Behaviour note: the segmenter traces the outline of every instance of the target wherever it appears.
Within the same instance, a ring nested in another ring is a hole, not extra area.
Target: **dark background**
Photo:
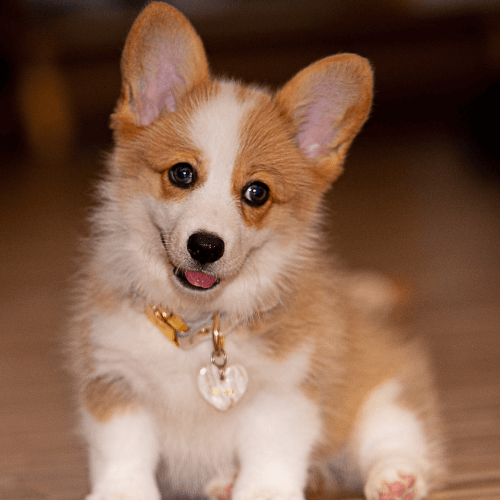
[[[356,52],[368,58],[375,68],[377,94],[372,118],[368,126],[371,133],[381,123],[399,126],[439,122],[450,129],[475,166],[498,178],[498,151],[495,143],[498,127],[495,121],[500,111],[498,80],[500,65],[500,2],[476,0],[274,0],[185,0],[172,3],[190,18],[203,38],[214,72],[276,87],[314,60],[338,52]],[[110,143],[107,121],[119,90],[119,57],[128,28],[144,2],[129,0],[30,0],[21,1],[5,0],[1,8],[2,30],[0,36],[1,91],[0,126],[2,150],[13,158],[28,152],[40,155],[50,140],[55,147],[86,154]]]

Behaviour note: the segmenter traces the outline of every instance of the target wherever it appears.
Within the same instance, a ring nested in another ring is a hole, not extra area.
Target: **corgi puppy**
[[[70,351],[81,413],[81,428],[88,446],[91,493],[86,500],[157,500],[175,496],[241,500],[301,500],[307,495],[335,495],[346,489],[363,489],[367,500],[419,500],[438,483],[442,462],[436,400],[425,358],[417,344],[399,341],[390,324],[366,307],[345,273],[336,269],[321,241],[322,197],[341,172],[347,149],[369,115],[372,97],[372,72],[368,61],[350,53],[324,58],[301,71],[277,92],[211,76],[202,43],[191,25],[175,8],[154,1],[141,12],[127,37],[122,59],[123,88],[111,121],[115,143],[106,174],[99,187],[99,206],[94,210],[85,261],[78,284]]]

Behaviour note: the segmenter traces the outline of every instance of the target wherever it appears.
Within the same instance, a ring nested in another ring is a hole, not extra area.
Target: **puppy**
[[[163,497],[187,496],[242,500],[301,500],[307,494],[332,496],[346,488],[363,488],[367,500],[422,499],[437,483],[442,463],[435,398],[424,356],[416,345],[398,341],[390,326],[364,307],[348,276],[331,265],[321,240],[322,196],[341,172],[347,149],[367,118],[372,101],[372,71],[367,60],[349,53],[325,58],[301,71],[277,92],[210,76],[202,43],[191,25],[177,10],[163,3],[150,3],[139,16],[128,35],[122,58],[123,89],[111,121],[116,143],[101,184],[77,294],[70,349],[81,412],[82,431],[88,444],[91,492],[87,500],[157,500]]]

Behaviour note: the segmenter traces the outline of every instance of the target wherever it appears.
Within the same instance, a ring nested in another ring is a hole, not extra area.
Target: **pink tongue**
[[[198,287],[205,288],[203,289],[209,288],[215,283],[216,277],[200,272],[190,271],[185,271],[186,278],[191,285]]]

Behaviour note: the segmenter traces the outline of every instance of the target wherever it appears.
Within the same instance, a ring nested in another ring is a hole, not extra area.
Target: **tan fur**
[[[270,186],[271,198],[263,207],[255,208],[242,204],[242,212],[246,223],[257,228],[262,228],[264,224],[273,227],[272,217],[279,217],[281,221],[286,217],[286,213],[280,212],[267,215],[271,204],[287,206],[281,210],[292,210],[298,217],[309,212],[307,219],[316,208],[317,200],[317,190],[309,170],[304,167],[304,157],[297,152],[292,139],[296,131],[295,125],[271,99],[264,95],[260,97],[259,103],[246,118],[241,134],[243,140],[233,173],[233,192],[235,197],[240,198],[243,187],[251,180],[259,180]]]
[[[135,196],[142,194],[153,194],[156,199],[165,198],[176,200],[181,200],[188,194],[189,190],[178,189],[171,184],[168,178],[168,170],[178,162],[187,162],[196,168],[198,176],[198,185],[202,185],[206,177],[206,171],[202,155],[188,139],[187,128],[187,121],[194,108],[217,92],[217,85],[206,82],[196,87],[179,102],[179,109],[178,113],[165,114],[151,126],[140,131],[131,139],[125,134],[119,134],[118,145],[127,144],[124,148],[117,147],[112,173],[116,172],[124,199],[131,193]],[[122,116],[122,111],[116,116]]]
[[[430,488],[434,490],[443,487],[447,479],[448,469],[446,455],[447,444],[445,438],[446,434],[443,423],[440,417],[440,406],[437,394],[434,387],[433,372],[429,362],[426,349],[420,340],[416,339],[406,348],[408,361],[401,369],[400,376],[405,388],[398,401],[400,405],[411,410],[424,425],[425,433],[430,444],[430,461],[433,465],[433,470],[430,476]]]
[[[139,407],[130,388],[123,380],[117,379],[108,379],[104,376],[93,378],[85,387],[83,397],[83,404],[87,411],[99,422],[108,422],[116,415],[128,411],[133,411]]]
[[[395,374],[409,361],[404,348],[387,329],[385,324],[374,324],[369,316],[365,316],[356,309],[348,296],[343,293],[343,278],[330,270],[318,269],[302,273],[297,280],[300,285],[300,293],[294,289],[286,299],[287,305],[268,314],[252,328],[252,334],[260,338],[270,356],[278,361],[295,352],[313,347],[314,351],[312,364],[308,379],[303,388],[303,392],[323,409],[325,421],[326,438],[321,448],[317,450],[318,456],[330,455],[344,446],[353,427],[359,409],[369,391]],[[332,334],[337,329],[338,335]],[[324,300],[325,296],[329,297],[328,301]]]
[[[69,368],[75,375],[75,383],[79,401],[96,419],[106,421],[116,412],[125,406],[123,402],[128,400],[128,406],[133,406],[131,392],[123,383],[117,384],[100,376],[95,376],[96,365],[95,358],[95,346],[90,337],[92,326],[92,316],[94,312],[112,312],[118,310],[127,299],[119,294],[117,290],[106,290],[89,270],[80,276],[74,302],[75,311],[73,317],[71,336],[68,340],[69,354]]]
[[[152,22],[157,26],[169,26],[165,33],[171,40],[182,40],[186,45],[187,51],[183,56],[182,76],[189,88],[193,87],[208,79],[209,71],[202,43],[191,25],[183,15],[173,7],[153,1],[148,7],[149,15],[140,17],[134,24],[128,36],[123,53],[121,66],[123,78],[122,93],[115,112],[112,116],[111,125],[115,133],[115,139],[118,143],[122,139],[128,140],[136,135],[139,131],[137,124],[137,113],[134,109],[135,100],[140,92],[141,76],[149,49],[158,41],[153,38]]]
[[[389,315],[378,316],[362,308],[347,274],[334,267],[322,245],[318,226],[321,214],[322,195],[340,174],[347,150],[369,114],[373,85],[371,69],[364,59],[347,54],[322,59],[300,72],[276,94],[252,87],[237,86],[237,99],[242,103],[253,102],[241,122],[240,145],[231,176],[232,193],[247,229],[258,231],[266,229],[279,235],[283,246],[301,237],[308,242],[300,247],[300,263],[280,277],[270,301],[263,297],[262,304],[245,317],[230,318],[237,326],[229,338],[239,345],[251,345],[268,366],[280,366],[296,354],[305,353],[310,361],[299,391],[321,411],[322,435],[314,449],[311,459],[309,490],[313,496],[329,490],[328,480],[319,473],[328,459],[345,449],[355,429],[361,408],[371,391],[388,380],[397,379],[405,390],[397,403],[417,415],[434,446],[431,459],[437,465],[443,462],[436,398],[422,348],[416,343],[402,340],[388,321]],[[167,172],[175,163],[186,162],[197,169],[198,180],[193,190],[203,186],[208,176],[209,163],[188,135],[190,119],[196,111],[220,92],[221,82],[211,79],[200,39],[183,16],[165,4],[151,3],[133,26],[126,43],[122,59],[123,88],[112,121],[116,146],[110,161],[107,182],[113,186],[113,199],[104,201],[124,211],[128,203],[147,197],[170,204],[179,204],[191,193],[191,189],[179,189],[170,183]],[[154,414],[161,432],[170,432],[168,416],[182,417],[184,409],[158,397],[154,384],[144,383],[145,393],[141,395],[124,377],[100,372],[97,353],[100,347],[90,334],[95,316],[119,315],[123,309],[142,315],[149,302],[147,289],[120,287],[103,278],[105,270],[92,243],[78,291],[78,306],[71,344],[71,355],[82,407],[99,423],[110,422],[115,415],[145,407]],[[175,113],[161,108],[150,124],[141,124],[150,117],[141,96],[144,74],[150,71],[151,48],[171,39],[181,41],[185,51],[180,70],[184,87],[175,94]],[[344,93],[345,113],[330,125],[340,131],[328,144],[321,144],[318,155],[308,155],[298,148],[297,139],[307,117],[304,108],[323,91],[314,82],[325,75]],[[245,186],[256,180],[267,183],[272,195],[262,207],[251,207],[240,199]],[[91,242],[106,239],[103,220],[96,217]],[[189,416],[200,425],[217,420],[207,407],[204,413]],[[185,296],[203,311],[209,299]]]

